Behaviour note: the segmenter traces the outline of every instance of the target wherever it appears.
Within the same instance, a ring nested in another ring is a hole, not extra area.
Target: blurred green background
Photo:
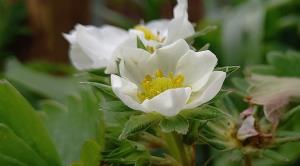
[[[74,100],[82,100],[91,92],[84,92],[78,86],[77,82],[80,77],[91,77],[84,74],[74,78],[76,71],[69,63],[68,54],[68,44],[61,35],[70,31],[77,23],[100,26],[104,24],[112,24],[127,29],[143,21],[147,22],[151,20],[162,18],[172,18],[172,11],[177,0],[64,0],[0,0],[0,78],[8,79],[29,101],[37,110],[46,110],[50,104],[41,100],[52,99],[65,104],[73,94]],[[284,52],[291,51],[300,52],[300,0],[189,0],[189,19],[194,23],[197,30],[201,30],[208,26],[216,26],[216,29],[196,39],[194,45],[197,50],[207,46],[219,57],[219,66],[238,65],[243,68],[235,74],[233,78],[245,75],[250,71],[256,70],[260,72],[270,72],[270,67],[264,64],[269,63],[267,54],[274,51]],[[300,165],[300,161],[296,160],[300,153],[299,145],[286,147],[280,150],[295,159],[290,165]],[[200,149],[198,163],[203,163],[209,159],[210,149],[205,146]],[[227,155],[216,159],[215,164],[220,165],[231,157]],[[289,127],[300,132],[300,125]],[[98,102],[85,104],[90,107]],[[227,85],[231,86],[231,80],[227,80]],[[73,159],[72,156],[67,156],[66,160]],[[62,123],[65,122],[62,116]]]

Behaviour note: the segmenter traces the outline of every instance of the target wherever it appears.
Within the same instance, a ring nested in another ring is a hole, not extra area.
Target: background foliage
[[[30,28],[26,25],[27,17],[25,4],[22,0],[12,4],[6,0],[0,0],[0,58],[3,69],[0,76],[8,81],[1,80],[0,86],[0,165],[14,165],[18,166],[33,165],[59,165],[88,166],[99,165],[99,161],[108,165],[146,165],[150,163],[173,165],[174,158],[166,154],[162,147],[169,147],[155,136],[157,128],[148,126],[159,125],[164,131],[175,131],[185,134],[183,139],[186,144],[193,142],[198,143],[193,147],[196,151],[195,161],[197,165],[241,165],[241,154],[238,149],[229,152],[224,150],[225,145],[215,143],[220,140],[218,135],[209,135],[210,127],[205,127],[208,120],[220,121],[219,113],[217,108],[222,108],[222,112],[238,119],[240,113],[248,107],[246,97],[260,90],[251,87],[248,80],[252,75],[273,76],[299,79],[300,75],[300,9],[300,2],[296,0],[270,0],[264,1],[252,0],[214,1],[208,0],[202,1],[200,19],[195,22],[196,29],[204,33],[195,40],[193,45],[197,50],[209,48],[220,58],[218,66],[237,65],[242,67],[228,78],[225,86],[226,92],[220,94],[212,106],[203,108],[200,115],[192,111],[173,119],[161,119],[157,114],[143,115],[130,109],[117,100],[107,85],[108,79],[103,71],[77,72],[68,64],[54,63],[39,59],[22,63],[14,58],[6,58],[15,56],[21,59],[16,48],[21,47],[18,40],[22,37],[30,35]],[[102,18],[104,22],[110,23],[126,28],[132,27],[143,17],[145,22],[162,17],[169,17],[172,12],[167,10],[176,1],[156,0],[136,1],[115,0],[106,2],[100,9],[92,12],[95,18]],[[255,165],[299,165],[300,149],[300,142],[295,142],[271,149],[255,160]],[[276,132],[276,136],[300,136],[299,112],[299,95],[295,95],[286,109],[286,121],[282,121]],[[167,149],[173,152],[172,156],[180,156],[180,149]],[[209,138],[199,138],[196,134],[202,130]],[[130,8],[131,13],[126,13],[124,6]],[[170,144],[178,141],[166,138]],[[135,123],[136,119],[141,120],[141,124]],[[128,3],[133,6],[124,5]]]

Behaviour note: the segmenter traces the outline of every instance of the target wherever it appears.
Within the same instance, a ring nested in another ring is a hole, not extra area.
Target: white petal
[[[97,32],[96,28],[88,29],[83,26],[80,25],[76,27],[77,33],[77,42],[84,51],[85,52],[96,62],[99,58],[99,57],[109,59],[111,55],[111,47],[107,47],[109,48],[103,46],[104,43],[99,39],[101,38],[97,38],[95,32]]]
[[[79,70],[84,70],[96,68],[100,67],[104,67],[107,63],[107,60],[105,59],[99,60],[99,61],[96,67],[95,64],[92,58],[89,57],[88,54],[85,53],[78,44],[72,44],[69,51],[71,61],[74,66]]]
[[[170,24],[170,20],[166,19],[159,19],[161,20],[156,20],[148,22],[146,25],[146,27],[147,27],[153,32],[151,33],[157,34],[158,31],[160,35],[161,36],[163,37],[167,35],[168,29],[168,27],[167,29],[169,22]]]
[[[76,42],[76,34],[74,30],[72,30],[69,34],[63,33],[63,37],[71,44],[75,44]]]
[[[214,69],[217,63],[217,59],[215,55],[211,52],[207,50],[206,51],[196,52],[189,50],[183,57],[182,56],[178,62],[176,69],[176,74],[183,74],[185,78],[185,84],[190,86],[192,87],[192,91],[194,92],[199,90],[205,85]]]
[[[169,23],[168,28],[168,36],[165,44],[167,45],[174,42],[175,41],[179,39],[184,39],[188,37],[193,35],[195,32],[193,25],[189,22],[187,16],[183,16],[185,17],[175,18]]]
[[[96,37],[102,41],[104,43],[108,43],[105,45],[109,46],[107,45],[113,44],[118,45],[122,43],[123,42],[128,39],[129,35],[130,34],[126,31],[120,28],[108,25],[104,25],[103,27],[97,28],[95,33]]]
[[[152,68],[155,67],[149,63],[148,60],[151,56],[151,54],[146,51],[142,49],[134,48],[125,48],[123,49],[119,49],[119,56],[121,57],[121,61],[119,66],[120,68],[120,75],[125,78],[126,78],[135,83],[138,84],[142,81],[147,74],[152,74],[154,69]]]
[[[72,51],[72,46],[70,53],[76,54],[78,55],[70,55],[72,60],[89,59],[89,63],[83,62],[84,66],[79,67],[79,69],[99,68],[106,67],[110,62],[113,53],[118,46],[127,39],[129,35],[126,31],[110,26],[105,26],[98,28],[91,26],[87,26],[77,25],[75,29],[69,35],[65,33],[64,37],[71,43],[71,45],[75,45],[81,49],[80,54]],[[72,64],[83,64],[79,61],[76,61]],[[88,57],[83,57],[79,58],[79,55],[86,56]],[[80,65],[76,65],[77,68]]]
[[[112,59],[109,63],[108,61],[105,71],[105,74],[114,74],[118,73],[118,67],[117,60],[116,59]]]
[[[159,69],[161,70],[166,74],[170,72],[174,72],[176,67],[177,62],[189,49],[189,45],[182,39],[179,40],[172,44],[161,48],[157,50],[156,54],[158,54],[155,56],[157,63],[158,70]]]
[[[188,104],[184,107],[187,109],[196,108],[194,107],[200,106],[200,105],[209,101],[214,97],[215,97],[220,90],[225,79],[226,75],[226,73],[221,71],[214,71],[211,75],[208,81],[204,87],[197,92],[193,94],[192,95],[190,99]]]
[[[187,0],[177,0],[177,4],[174,9],[173,12],[175,18],[181,17],[187,13],[188,4]]]
[[[184,39],[194,34],[195,32],[193,25],[189,22],[188,18],[187,7],[187,0],[178,0],[178,3],[174,9],[174,19],[171,20],[168,26],[168,35],[167,39],[165,43],[167,45],[179,39]]]
[[[136,98],[137,94],[137,86],[131,82],[127,80],[116,75],[111,74],[111,83],[113,91],[121,100],[123,102],[129,107],[135,110],[139,110],[143,111],[144,110],[139,103],[138,103]]]
[[[240,140],[244,140],[250,137],[252,137],[258,135],[258,133],[255,128],[254,126],[255,120],[253,116],[251,115],[252,116],[248,116],[243,122],[237,133],[237,138]]]
[[[142,106],[146,108],[148,111],[149,112],[154,111],[159,113],[165,116],[174,116],[178,114],[182,109],[183,111],[184,106],[188,100],[190,96],[191,92],[191,89],[189,88],[178,88],[176,89],[170,89],[160,94],[149,100],[145,100],[142,104]]]
[[[126,53],[126,50],[128,50],[130,51],[131,48],[137,49],[137,41],[136,36],[134,36],[130,35],[121,45],[114,50],[110,59],[110,61],[106,67],[105,73],[108,74],[115,74],[119,72],[118,69],[118,64],[117,62],[121,59],[128,58],[129,55],[129,57],[133,54],[129,54],[128,56],[128,51]],[[142,55],[141,55],[137,57],[131,57],[131,58],[136,60],[144,56]]]

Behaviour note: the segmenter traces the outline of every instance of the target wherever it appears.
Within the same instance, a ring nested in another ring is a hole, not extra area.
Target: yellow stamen
[[[146,40],[154,40],[159,41],[159,39],[157,35],[153,34],[151,30],[148,28],[142,25],[139,25],[137,26],[133,29],[143,32]]]
[[[171,71],[166,77],[164,74],[161,70],[157,70],[154,74],[154,77],[150,76],[151,75],[146,75],[144,79],[141,83],[141,91],[139,91],[137,95],[140,101],[142,102],[147,99],[150,99],[167,90],[177,88],[184,87],[184,76],[180,74],[178,75],[174,75]]]

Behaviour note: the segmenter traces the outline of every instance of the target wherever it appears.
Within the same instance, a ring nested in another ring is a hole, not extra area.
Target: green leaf
[[[134,134],[138,132],[143,131],[152,126],[156,124],[158,124],[161,119],[161,117],[159,114],[155,113],[148,113],[146,114],[134,116],[131,116],[130,118],[126,123],[124,128],[119,138],[122,139],[123,139],[129,136],[130,135]]]
[[[65,63],[51,62],[44,60],[34,60],[27,63],[26,62],[26,67],[35,71],[40,71],[44,73],[58,73],[71,75],[72,74],[76,71],[74,67],[70,65]]]
[[[151,163],[148,158],[140,158],[136,161],[135,166],[150,166],[151,164]]]
[[[299,52],[289,51],[284,54],[283,54],[279,52],[271,52],[267,55],[267,59],[268,63],[275,67],[279,75],[281,76],[300,77],[300,54]]]
[[[250,88],[250,87],[249,83],[243,78],[235,77],[231,79],[231,81],[233,84],[235,88],[236,88],[243,93],[244,96],[246,96],[249,88]]]
[[[47,165],[46,161],[41,158],[35,151],[13,132],[10,128],[5,125],[0,123],[0,151],[2,155],[8,156],[14,158],[18,161],[25,164],[26,165],[32,165],[36,166],[43,165]]]
[[[8,79],[14,83],[18,83],[19,84],[23,87],[31,91],[46,97],[59,100],[63,100],[67,99],[65,98],[68,94],[72,94],[76,90],[77,86],[75,79],[66,77],[60,77],[49,75],[35,71],[34,71],[23,66],[18,62],[15,60],[11,60],[6,64],[6,68],[5,75]]]
[[[291,119],[296,113],[300,112],[300,105],[299,105],[295,107],[290,110],[283,115],[282,121],[286,121],[285,122]]]
[[[207,105],[205,106],[199,107],[194,109],[182,111],[181,115],[186,118],[188,119],[199,120],[210,120],[226,116],[226,114],[217,108],[212,106]]]
[[[256,66],[251,66],[247,67],[246,71],[250,72],[248,73],[253,73],[265,75],[278,75],[278,72],[275,67],[268,65],[254,65]]]
[[[209,49],[210,45],[208,42],[207,44],[206,44],[197,51],[204,51]]]
[[[217,26],[208,26],[204,28],[204,29],[197,32],[191,36],[190,36],[185,39],[187,42],[187,43],[191,44],[195,39],[205,35],[208,33],[217,29]]]
[[[186,134],[187,133],[189,128],[189,124],[187,120],[183,116],[179,115],[172,117],[167,117],[162,120],[159,125],[164,133],[165,132],[169,133],[175,131],[178,133],[182,134]]]
[[[98,145],[103,149],[105,144],[104,139],[105,126],[102,113],[99,109],[99,101],[95,95],[90,88],[86,87],[81,87],[73,96],[69,96],[68,100],[67,105],[63,105],[57,102],[47,100],[42,103],[42,111],[40,111],[42,117],[58,150],[60,155],[63,160],[64,165],[68,165],[74,161],[78,161],[80,157],[81,148],[86,140],[97,140]]]
[[[109,84],[110,78],[109,76],[108,78],[108,76],[97,71],[91,71],[87,72],[82,72],[75,74],[76,78],[77,78],[82,81],[97,82],[105,84]]]
[[[136,162],[142,158],[142,159],[146,159],[150,157],[150,155],[146,147],[142,144],[137,142],[131,141],[125,139],[119,140],[114,140],[114,138],[111,138],[110,141],[113,141],[115,145],[114,146],[114,147],[102,153],[103,155],[103,161],[106,162],[110,163],[113,165],[132,165],[136,164]]]
[[[205,138],[201,138],[203,139],[202,141],[208,144],[214,148],[218,150],[225,150],[229,148],[227,147],[231,148],[232,147],[225,142],[221,140],[217,139],[213,139],[209,138],[211,139]]]
[[[232,90],[226,89],[221,89],[217,95],[211,100],[206,104],[215,103],[217,101],[222,99],[227,96],[231,93],[232,93]]]
[[[71,166],[83,166],[85,165],[81,162],[74,162],[69,165]]]
[[[300,141],[300,135],[299,132],[297,136],[283,137],[275,138],[274,144],[279,145],[292,142],[296,142]]]
[[[147,51],[147,50],[144,44],[138,36],[137,38],[137,48],[139,48],[143,49]]]
[[[104,102],[101,106],[101,109],[105,111],[120,112],[135,111],[126,106],[123,102],[119,101],[106,101],[108,102]]]
[[[47,164],[55,166],[60,164],[60,160],[54,145],[49,136],[46,129],[38,115],[28,103],[14,87],[6,81],[1,80],[0,83],[0,123],[3,123],[13,130],[15,134],[19,137],[47,162]]]
[[[105,93],[106,94],[110,95],[112,97],[117,98],[116,96],[112,90],[111,86],[96,82],[81,82],[81,84],[85,84],[93,86],[100,90],[100,91]]]
[[[262,154],[263,154],[264,157],[269,158],[275,161],[280,162],[287,162],[290,160],[277,152],[272,150],[264,150]]]
[[[82,148],[80,157],[81,163],[83,163],[84,166],[99,166],[99,165],[101,158],[101,154],[102,148],[96,141],[92,140],[89,140],[85,142]]]
[[[0,153],[0,165],[7,166],[27,166],[26,164],[19,161],[11,157],[7,156],[4,155]]]
[[[240,69],[240,66],[226,66],[224,67],[219,67],[214,70],[218,71],[222,71],[226,73],[226,77],[227,77],[239,69]]]

